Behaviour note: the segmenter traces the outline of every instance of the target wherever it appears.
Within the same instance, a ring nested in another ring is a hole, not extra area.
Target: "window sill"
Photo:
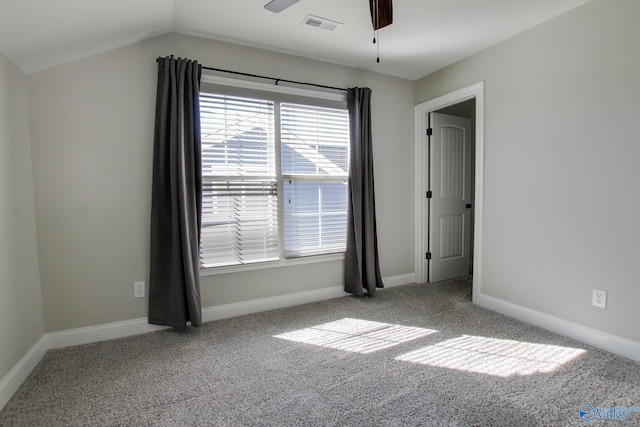
[[[310,256],[304,257],[287,259],[275,261],[249,264],[207,268],[199,270],[199,276],[201,277],[232,273],[257,270],[261,270],[273,268],[288,267],[292,266],[316,263],[325,262],[344,260],[345,256],[344,252],[331,254]]]

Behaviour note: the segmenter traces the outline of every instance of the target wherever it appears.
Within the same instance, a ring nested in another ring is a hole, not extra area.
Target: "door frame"
[[[473,249],[474,268],[473,281],[473,302],[475,303],[480,291],[480,283],[482,263],[482,240],[483,228],[484,152],[485,102],[484,103],[485,83],[482,81],[477,83],[414,106],[414,189],[415,193],[414,212],[414,272],[417,283],[424,283],[427,279],[427,272],[425,256],[428,247],[427,222],[429,216],[428,201],[426,197],[429,170],[428,165],[428,141],[426,133],[429,122],[429,113],[475,98],[475,167],[474,182],[475,188],[473,240],[474,244]]]

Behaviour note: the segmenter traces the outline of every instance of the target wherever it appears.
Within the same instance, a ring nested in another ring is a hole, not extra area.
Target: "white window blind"
[[[201,268],[268,261],[279,259],[278,203],[274,127],[274,101],[201,93],[200,97],[203,189],[202,194],[202,228],[200,254]]]
[[[292,257],[344,251],[346,242],[347,187],[349,156],[349,123],[347,110],[288,103],[282,103],[280,108],[281,124],[281,169],[283,185],[284,257]]]

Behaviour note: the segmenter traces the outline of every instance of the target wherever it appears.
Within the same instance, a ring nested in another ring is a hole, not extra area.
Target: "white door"
[[[471,124],[470,119],[435,113],[430,113],[431,135],[429,139],[429,161],[430,165],[429,184],[430,188],[428,238],[429,245],[427,257],[432,258],[428,261],[428,282],[434,282],[468,275],[470,270],[471,252],[472,167]]]

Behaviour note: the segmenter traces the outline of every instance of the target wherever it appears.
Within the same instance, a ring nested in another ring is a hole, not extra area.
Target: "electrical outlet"
[[[606,308],[607,298],[607,291],[593,288],[592,299],[592,305],[598,307],[602,308]]]
[[[133,294],[134,298],[140,298],[145,297],[145,282],[134,282],[134,292]]]

